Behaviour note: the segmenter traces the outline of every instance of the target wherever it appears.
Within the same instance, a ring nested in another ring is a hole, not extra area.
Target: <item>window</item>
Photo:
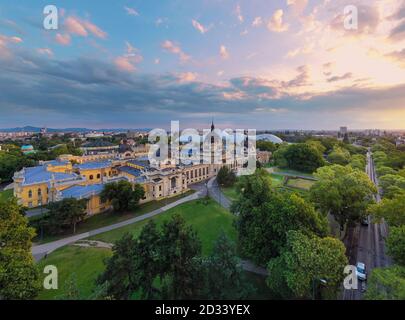
[[[202,172],[200,167],[199,172],[199,176],[201,176],[201,172]]]
[[[93,178],[93,175],[90,175],[89,178],[91,180],[93,180],[94,176]]]
[[[105,178],[107,175],[107,173],[105,171],[103,175]]]
[[[46,193],[49,194],[49,188],[47,186]]]
[[[189,179],[189,172],[187,170],[186,175],[187,179]]]
[[[159,186],[159,191],[163,190],[162,189],[162,186],[160,184]]]
[[[100,174],[97,174],[97,179],[100,179],[101,175],[100,177]]]
[[[191,179],[195,178],[194,177],[194,171],[191,171]]]
[[[28,197],[31,198],[32,198],[32,190],[29,190],[28,193]],[[32,202],[31,205],[32,207]]]
[[[40,198],[42,196],[42,192],[40,188],[38,188],[37,193]]]
[[[28,202],[28,207],[31,208],[33,207],[33,203],[32,202]]]

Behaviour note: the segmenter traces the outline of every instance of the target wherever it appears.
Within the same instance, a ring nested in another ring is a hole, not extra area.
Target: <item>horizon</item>
[[[131,128],[135,122],[142,128],[168,128],[172,119],[191,127],[206,127],[206,120],[213,117],[219,127],[256,128],[260,130],[338,130],[340,126],[365,130],[372,128],[394,131],[405,130],[405,41],[404,1],[333,0],[279,0],[270,3],[264,0],[238,1],[186,1],[149,3],[138,0],[94,4],[88,1],[54,1],[58,15],[58,29],[44,29],[46,2],[21,1],[17,7],[12,1],[6,0],[0,6],[0,128],[23,127],[27,122],[36,127],[120,128]],[[358,26],[354,29],[346,29],[346,5],[355,5],[358,11]]]

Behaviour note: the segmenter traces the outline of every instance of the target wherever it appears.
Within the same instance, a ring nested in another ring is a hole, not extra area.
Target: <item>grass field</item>
[[[237,199],[238,197],[238,193],[235,186],[231,186],[233,187],[221,188],[222,191],[229,200],[233,201]]]
[[[0,191],[0,201],[4,201],[12,197],[13,197],[13,190],[11,189],[12,190],[8,190]]]
[[[295,170],[284,168],[273,167],[273,170],[276,174],[277,172],[284,173],[292,175],[300,176],[312,178],[314,177],[314,175],[310,173],[307,173]]]
[[[300,189],[308,191],[312,186],[314,183],[314,181],[300,178],[289,178],[286,185],[287,187]]]
[[[204,204],[202,200],[195,200],[180,205],[171,209],[164,213],[153,218],[158,225],[169,219],[175,214],[181,215],[196,231],[202,243],[203,254],[209,254],[212,249],[212,245],[222,230],[232,239],[236,239],[236,231],[233,226],[234,216],[225,209],[223,208],[213,200],[208,200],[207,204]],[[142,227],[146,224],[148,220],[145,220],[138,223],[97,235],[91,238],[93,240],[97,240],[112,243],[122,237],[127,231],[137,237],[141,231]]]
[[[42,300],[48,300],[60,297],[64,290],[65,283],[71,275],[75,276],[79,290],[80,295],[84,297],[89,297],[94,287],[95,280],[100,273],[104,270],[103,260],[111,255],[111,250],[99,248],[86,248],[74,246],[66,246],[52,253],[45,259],[39,263],[40,270],[43,270],[44,266],[49,265],[53,265],[57,267],[58,271],[58,290],[42,290],[38,298]]]
[[[135,211],[126,213],[118,213],[110,211],[102,213],[92,216],[88,218],[77,226],[76,233],[77,234],[83,233],[88,231],[113,224],[130,219],[143,214],[151,212],[173,202],[178,200],[195,192],[194,190],[189,190],[189,191],[181,195],[158,201],[151,201],[141,205]],[[52,241],[71,235],[71,232],[63,234],[52,236],[46,236],[41,240],[37,237],[34,241],[38,244],[46,243]]]
[[[41,292],[39,299],[54,299],[61,295],[63,291],[62,287],[71,274],[75,274],[77,279],[77,284],[83,297],[88,298],[94,287],[94,281],[104,268],[103,263],[103,259],[111,255],[110,249],[88,248],[77,247],[71,246],[63,247],[48,255],[47,259],[40,262],[39,267],[50,264],[57,266],[59,274],[59,290],[45,290]],[[152,218],[159,225],[177,213],[184,217],[188,225],[191,225],[196,231],[202,243],[202,250],[204,255],[208,255],[212,250],[213,245],[222,230],[232,239],[236,240],[236,231],[233,226],[234,216],[230,213],[221,207],[213,200],[209,200],[205,205],[202,200],[195,200],[175,207],[162,214]],[[147,222],[147,220],[92,237],[92,239],[108,242],[113,242],[122,237],[124,233],[128,232],[136,236],[138,236],[142,228]]]

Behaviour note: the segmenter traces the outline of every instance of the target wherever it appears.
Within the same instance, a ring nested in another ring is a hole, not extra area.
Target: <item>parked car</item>
[[[367,279],[366,271],[366,267],[364,263],[360,262],[358,262],[356,266],[356,272],[357,278],[361,281],[366,281]]]

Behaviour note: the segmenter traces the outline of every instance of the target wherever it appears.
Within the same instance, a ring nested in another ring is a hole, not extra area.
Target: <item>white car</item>
[[[366,269],[365,264],[361,262],[358,262],[356,266],[356,272],[357,278],[361,281],[365,281],[367,280]]]

